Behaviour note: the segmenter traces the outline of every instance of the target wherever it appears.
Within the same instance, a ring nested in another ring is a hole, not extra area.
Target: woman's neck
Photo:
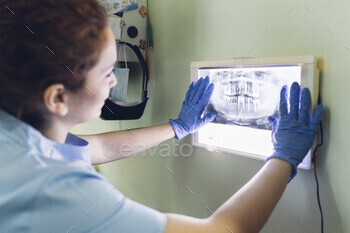
[[[68,133],[71,127],[70,127],[63,123],[58,121],[55,121],[51,123],[49,127],[44,130],[41,131],[42,134],[46,137],[57,142],[64,144]]]

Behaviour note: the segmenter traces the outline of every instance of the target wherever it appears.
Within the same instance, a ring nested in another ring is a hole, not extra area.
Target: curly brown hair
[[[106,36],[104,32],[108,24],[107,15],[103,7],[95,0],[5,0],[0,6],[0,108],[38,129],[44,127],[48,120],[43,98],[43,92],[49,86],[56,83],[61,83],[70,91],[79,91],[84,85],[88,71],[97,64],[101,53],[106,43]]]

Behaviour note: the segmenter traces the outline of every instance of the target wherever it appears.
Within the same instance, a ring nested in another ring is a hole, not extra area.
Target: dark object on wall
[[[136,27],[132,26],[131,26],[127,29],[127,33],[130,38],[136,38],[138,34],[138,29]]]
[[[141,65],[142,69],[143,76],[142,83],[142,90],[141,101],[139,104],[132,106],[125,106],[119,105],[115,103],[109,99],[106,100],[101,113],[100,118],[104,120],[132,120],[141,118],[143,114],[146,104],[149,98],[147,96],[147,88],[149,77],[148,79],[149,74],[148,70],[147,65],[141,52],[138,46],[125,42],[119,42],[119,44],[126,46],[132,49],[132,50],[137,56]]]
[[[115,15],[120,17],[123,18],[123,16],[124,12],[118,12],[113,15]]]
[[[125,106],[119,105],[113,102],[109,99],[106,100],[104,106],[102,110],[102,113],[100,118],[104,120],[132,120],[139,119],[142,117],[148,98],[146,100],[134,106]]]

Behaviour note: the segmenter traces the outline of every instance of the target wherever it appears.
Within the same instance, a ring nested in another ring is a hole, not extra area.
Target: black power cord
[[[324,231],[323,224],[323,213],[320,198],[319,185],[316,168],[316,153],[319,147],[321,147],[323,144],[323,131],[322,120],[320,123],[320,135],[321,141],[318,143],[313,152],[313,159],[312,159],[314,166],[314,173],[316,184],[317,197],[318,205],[320,213],[321,219],[321,233],[325,232]]]

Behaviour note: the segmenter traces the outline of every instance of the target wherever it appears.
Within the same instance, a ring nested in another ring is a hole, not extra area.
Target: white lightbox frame
[[[271,140],[271,130],[260,130],[255,128],[251,128],[243,126],[215,123],[209,123],[192,135],[191,141],[194,146],[205,148],[210,151],[222,152],[257,159],[264,160],[271,155],[273,147]],[[319,93],[319,71],[316,66],[316,59],[312,56],[301,56],[299,57],[262,58],[244,58],[220,61],[200,61],[191,63],[191,81],[195,82],[200,78],[200,74],[203,70],[226,69],[238,69],[267,68],[274,69],[280,67],[300,67],[300,83],[301,88],[309,88],[311,95],[313,112],[317,105],[317,101]],[[307,169],[312,169],[312,152],[314,145],[298,168]],[[219,133],[224,131],[225,135]],[[245,137],[241,135],[246,135]],[[256,137],[256,139],[251,138]]]

